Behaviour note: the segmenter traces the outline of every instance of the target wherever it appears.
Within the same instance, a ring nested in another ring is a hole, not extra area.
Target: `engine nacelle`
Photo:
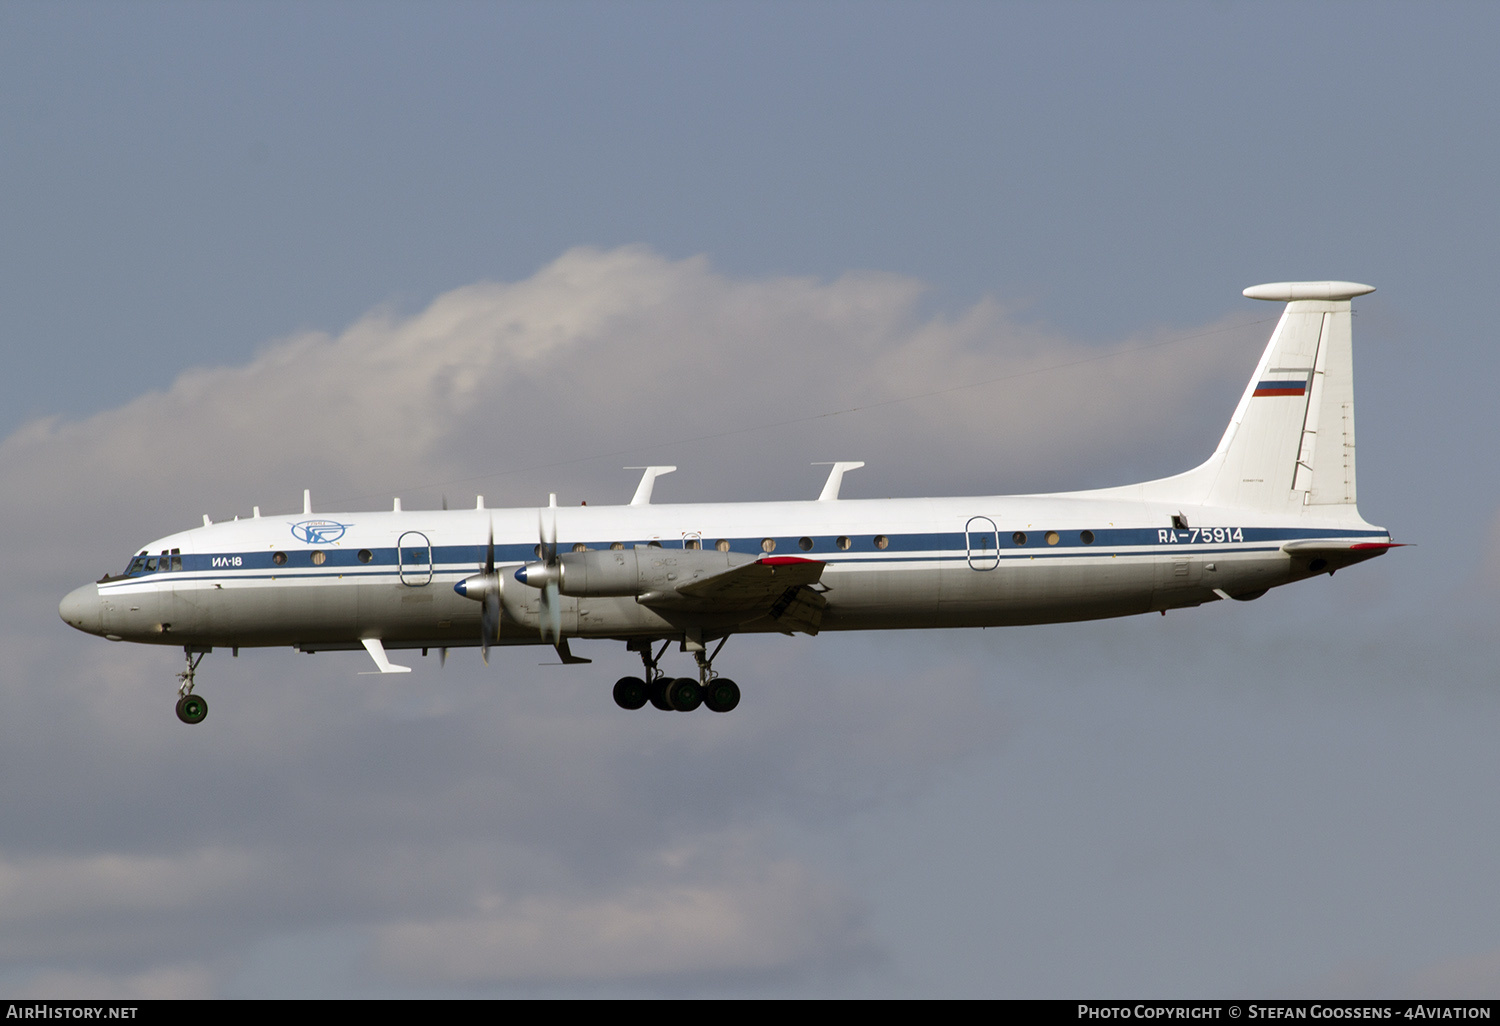
[[[682,585],[755,561],[757,557],[743,553],[726,553],[715,550],[669,549],[641,546],[628,550],[592,550],[559,554],[556,569],[539,562],[523,566],[513,574],[517,580],[532,587],[542,588],[555,578],[562,594],[581,597],[637,596],[651,592],[673,591]]]

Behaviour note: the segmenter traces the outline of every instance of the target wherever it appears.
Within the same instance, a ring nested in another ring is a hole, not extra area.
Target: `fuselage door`
[[[412,587],[426,586],[432,580],[432,557],[430,540],[420,532],[410,531],[402,534],[398,540],[397,552],[400,579],[403,584]]]
[[[979,571],[994,570],[998,564],[998,534],[996,526],[989,517],[975,516],[968,521],[966,527],[966,541],[968,565],[973,569]]]

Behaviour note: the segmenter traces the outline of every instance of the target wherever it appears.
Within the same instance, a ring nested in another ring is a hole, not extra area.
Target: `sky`
[[[1500,895],[1494,888],[1500,494],[1486,427],[1499,365],[1485,296],[1496,268],[1500,13],[1480,4],[761,3],[0,4],[0,515],[16,539],[0,598],[0,992],[26,997],[1491,997],[1500,990]],[[844,496],[993,495],[1120,484],[1187,469],[1212,451],[1280,310],[1239,294],[1262,281],[1366,281],[1354,320],[1361,513],[1412,547],[1257,600],[1115,621],[1027,628],[732,639],[717,663],[746,693],[732,716],[623,713],[608,688],[640,664],[617,643],[579,642],[591,666],[559,667],[529,648],[424,660],[400,680],[366,676],[362,654],[212,653],[197,674],[213,715],[189,729],[171,714],[180,653],[89,638],[61,623],[56,602],[155,538],[214,517],[299,510],[304,487],[319,511],[456,506],[628,501],[641,464],[677,464],[656,502],[813,498],[830,460],[864,460]]]

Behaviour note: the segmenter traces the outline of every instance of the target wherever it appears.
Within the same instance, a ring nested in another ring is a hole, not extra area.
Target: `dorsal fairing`
[[[1248,298],[1272,301],[1290,302],[1305,301],[1346,302],[1356,297],[1374,292],[1375,287],[1357,283],[1340,281],[1313,281],[1309,282],[1284,282],[1263,284],[1246,288],[1242,294]]]

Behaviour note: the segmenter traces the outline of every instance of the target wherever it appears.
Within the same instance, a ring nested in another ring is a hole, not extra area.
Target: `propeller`
[[[558,562],[556,539],[556,497],[554,493],[550,497],[550,524],[540,510],[538,515],[540,544],[539,553],[545,571],[540,600],[539,617],[540,635],[543,640],[556,644],[561,641],[561,604],[559,599]]]
[[[491,520],[483,567],[479,574],[457,582],[454,586],[455,593],[482,603],[481,626],[481,651],[484,662],[488,666],[488,654],[491,643],[499,640],[501,627],[500,600],[502,585],[495,567],[495,552],[493,524]],[[446,653],[444,649],[439,658],[445,660]]]
[[[517,569],[514,575],[517,581],[540,591],[539,602],[539,627],[542,640],[554,644],[562,642],[561,626],[560,569],[556,539],[556,494],[550,496],[550,506],[538,512],[539,543],[536,548],[537,560]]]
[[[525,564],[513,573],[517,581],[540,591],[538,615],[540,636],[543,641],[558,646],[563,645],[560,583],[562,570],[558,554],[557,539],[557,509],[556,494],[551,494],[548,506],[538,511],[538,527],[539,543],[536,547],[536,561]]]

